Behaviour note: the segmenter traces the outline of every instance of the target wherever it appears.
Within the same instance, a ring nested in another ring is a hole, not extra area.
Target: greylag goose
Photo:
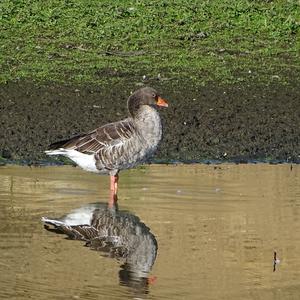
[[[69,139],[53,143],[45,153],[49,155],[64,155],[73,161],[80,167],[85,170],[101,174],[110,174],[111,203],[117,200],[117,194],[118,174],[120,170],[131,168],[144,161],[154,153],[162,136],[162,129],[161,120],[156,108],[157,106],[168,107],[167,101],[160,97],[156,90],[150,87],[143,87],[133,93],[128,99],[127,105],[129,113],[129,117],[120,121],[104,125],[90,132],[78,135]]]
[[[63,217],[58,219],[42,218],[45,228],[49,231],[66,234],[70,239],[84,241],[90,249],[100,251],[106,256],[117,259],[121,263],[119,275],[121,284],[125,284],[139,289],[147,286],[155,277],[147,277],[155,261],[158,247],[155,237],[147,226],[141,222],[139,218],[131,213],[123,211],[119,211],[116,202],[110,207],[103,203],[87,205],[75,210]]]

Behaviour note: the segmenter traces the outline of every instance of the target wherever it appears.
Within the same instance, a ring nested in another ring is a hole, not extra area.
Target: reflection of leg
[[[119,178],[118,174],[114,176],[114,187],[115,195],[117,195],[118,183]]]
[[[108,203],[108,207],[111,208],[115,207],[117,203],[118,198],[116,194],[112,193],[112,190],[110,193],[110,197]]]

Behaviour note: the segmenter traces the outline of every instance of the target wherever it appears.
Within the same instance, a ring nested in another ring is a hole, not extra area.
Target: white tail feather
[[[67,150],[66,150],[62,148],[54,150],[48,150],[44,152],[48,155],[65,155],[67,154]]]
[[[70,213],[59,219],[50,219],[46,217],[42,217],[41,220],[44,223],[51,224],[57,226],[66,226],[87,225],[91,225],[91,221],[93,216],[94,210],[101,206],[98,205],[100,204],[89,204],[91,205],[81,207],[77,209],[75,209]]]
[[[63,155],[69,158],[75,162],[78,166],[87,171],[99,173],[99,171],[96,167],[96,164],[95,159],[93,154],[85,154],[73,149],[68,149],[60,148],[56,150],[48,150],[44,152],[48,155]]]
[[[57,226],[59,226],[68,225],[64,223],[64,222],[56,220],[45,218],[47,217],[42,217],[41,220],[43,223],[51,224]]]

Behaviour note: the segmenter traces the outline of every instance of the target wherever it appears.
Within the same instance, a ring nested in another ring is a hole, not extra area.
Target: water
[[[142,275],[132,278],[124,268],[124,261],[108,257],[107,252],[91,250],[84,242],[67,239],[64,235],[45,230],[41,221],[42,216],[56,218],[80,208],[86,211],[105,210],[109,192],[108,177],[90,174],[73,167],[49,167],[37,168],[6,166],[0,168],[0,299],[7,299],[293,299],[299,299],[300,291],[300,177],[300,166],[259,164],[255,165],[203,165],[153,166],[121,173],[119,191],[119,214],[129,214],[140,227],[143,222],[150,229],[158,245],[157,257],[153,259],[153,266]],[[280,262],[273,271],[274,250]]]

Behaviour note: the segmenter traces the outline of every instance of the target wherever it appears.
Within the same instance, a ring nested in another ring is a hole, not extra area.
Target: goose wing
[[[135,134],[135,127],[131,119],[129,118],[118,122],[107,124],[92,131],[88,133],[79,135],[67,140],[61,141],[50,145],[50,150],[53,150],[61,148],[68,149],[73,149],[86,154],[94,154],[98,153],[102,150],[116,146],[122,145]]]

